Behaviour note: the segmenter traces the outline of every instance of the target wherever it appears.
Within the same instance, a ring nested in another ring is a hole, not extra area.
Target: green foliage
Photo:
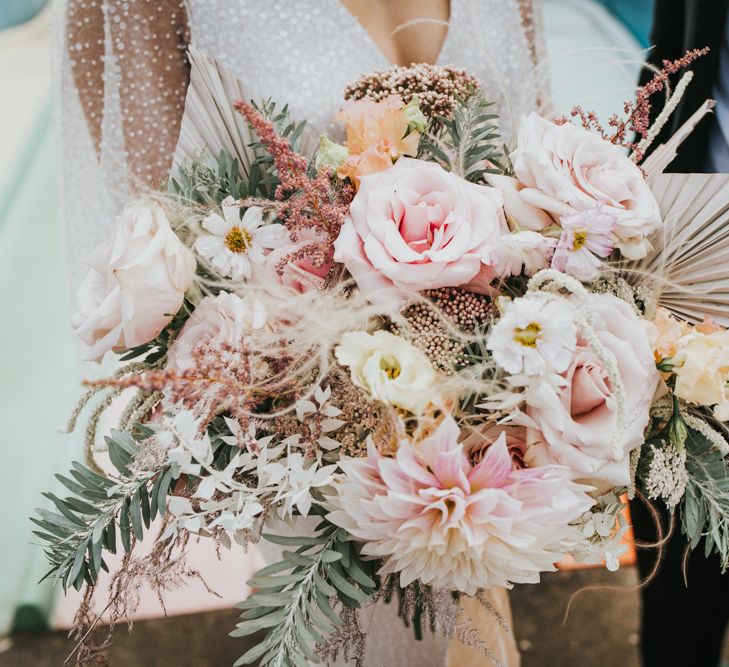
[[[729,566],[729,472],[723,455],[706,436],[688,427],[685,443],[687,456],[686,465],[688,480],[686,491],[681,507],[682,531],[688,538],[692,549],[697,547],[703,536],[705,539],[705,550],[706,556],[715,550],[721,557],[723,570]]]
[[[680,413],[679,399],[674,394],[673,399],[673,413],[667,428],[668,440],[679,452],[683,450],[688,436],[688,428],[685,421]]]
[[[117,534],[125,552],[129,554],[134,537],[141,540],[145,531],[156,516],[164,514],[167,495],[173,481],[172,470],[167,467],[141,474],[132,471],[132,463],[140,447],[129,432],[112,431],[112,436],[106,438],[110,460],[118,473],[118,479],[111,479],[97,474],[82,464],[74,462],[68,476],[56,475],[57,479],[72,493],[63,500],[50,492],[43,495],[54,504],[56,511],[37,509],[37,517],[30,518],[40,529],[33,532],[46,543],[45,552],[52,567],[43,579],[51,576],[62,584],[65,591],[70,585],[79,590],[85,583],[94,584],[102,568],[108,571],[102,555],[103,551],[117,553]]]
[[[301,138],[305,125],[305,121],[297,122],[291,120],[287,104],[281,110],[277,110],[276,105],[272,100],[268,99],[261,104],[252,103],[255,109],[263,116],[272,122],[278,136],[287,140],[293,151],[300,153]],[[250,146],[255,149],[259,156],[252,162],[252,167],[259,170],[263,173],[256,180],[251,176],[251,187],[255,184],[260,196],[275,200],[275,192],[280,182],[275,170],[273,157],[269,154],[265,146],[259,142],[255,142]],[[310,165],[309,175],[313,177],[315,173],[314,166]]]
[[[375,591],[376,584],[372,577],[372,564],[361,559],[357,550],[345,531],[322,519],[313,536],[291,537],[264,535],[269,541],[296,549],[283,552],[283,560],[263,568],[248,584],[258,590],[239,606],[243,611],[240,621],[231,636],[246,636],[264,629],[268,631],[264,639],[240,658],[234,665],[252,664],[255,660],[265,667],[303,666],[320,662],[313,648],[326,642],[326,638],[341,621],[333,608],[333,600],[338,599],[345,607],[356,608],[368,600]]]
[[[451,118],[436,118],[432,124],[430,131],[422,136],[419,151],[419,157],[436,162],[446,169],[474,183],[483,183],[485,173],[505,173],[501,162],[504,156],[496,141],[499,137],[497,123],[497,115],[489,112],[489,107],[493,106],[493,102],[487,101],[482,94],[478,93],[465,100],[458,101]]]
[[[204,159],[193,160],[181,165],[169,182],[168,188],[171,193],[191,203],[218,206],[226,197],[231,196],[236,200],[251,197],[259,197],[273,200],[276,187],[280,184],[273,167],[273,159],[262,144],[256,141],[249,146],[251,158],[249,164],[241,164],[238,159],[222,149],[213,164],[206,164]],[[295,122],[290,119],[288,105],[278,110],[275,103],[267,99],[262,104],[252,104],[261,114],[272,122],[279,136],[287,139],[295,151],[299,149],[305,122]]]
[[[238,199],[249,195],[249,179],[242,171],[238,160],[225,150],[221,150],[215,163],[211,165],[206,164],[202,161],[191,161],[181,165],[174,176],[169,179],[169,189],[172,193],[191,203],[218,206],[228,195]]]

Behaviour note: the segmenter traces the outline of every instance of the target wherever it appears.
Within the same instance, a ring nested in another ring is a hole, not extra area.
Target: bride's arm
[[[535,68],[543,57],[541,39],[542,35],[541,14],[541,0],[518,0],[518,4],[522,25],[526,39],[530,57],[532,61],[532,64]]]
[[[97,153],[101,151],[106,134],[117,132],[122,134],[125,154],[117,158],[126,162],[133,176],[152,186],[168,174],[179,131],[189,77],[189,67],[186,56],[188,37],[187,17],[181,0],[68,0],[67,19],[67,42],[74,80]]]

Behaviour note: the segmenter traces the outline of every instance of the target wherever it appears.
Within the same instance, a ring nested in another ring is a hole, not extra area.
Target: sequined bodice
[[[355,17],[337,0],[276,0],[264,2],[257,0],[187,0],[192,43],[236,74],[255,98],[270,98],[279,103],[288,103],[295,118],[306,119],[314,132],[336,132],[330,121],[341,104],[344,88],[362,74],[388,67],[390,63]],[[512,115],[528,108],[533,100],[534,90],[524,99],[524,82],[533,70],[532,54],[524,24],[523,4],[515,0],[451,0],[450,24],[437,64],[446,64],[464,68],[477,77],[489,98],[494,100],[505,117],[501,132],[507,138],[512,124]]]

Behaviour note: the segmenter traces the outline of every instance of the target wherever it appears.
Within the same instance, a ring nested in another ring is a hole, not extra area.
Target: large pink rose
[[[515,173],[521,184],[518,194],[522,200],[543,209],[556,216],[566,215],[590,209],[601,203],[605,212],[615,216],[617,220],[615,231],[619,240],[617,246],[625,257],[632,259],[644,257],[651,248],[647,238],[661,223],[659,206],[641,171],[625,154],[623,149],[582,128],[569,123],[558,125],[533,113],[521,120],[518,132],[517,149],[511,154]]]
[[[617,402],[606,370],[591,348],[583,341],[579,341],[572,362],[564,375],[567,387],[540,392],[539,397],[531,397],[527,413],[537,430],[531,430],[526,460],[529,465],[556,463],[566,465],[574,471],[574,478],[588,480],[607,485],[627,485],[629,481],[629,452],[642,444],[649,419],[649,411],[660,378],[654,362],[652,340],[655,334],[654,325],[636,315],[627,303],[610,294],[596,294],[590,299],[595,316],[594,329],[600,343],[613,355],[624,387],[625,422],[623,432],[616,434]],[[614,461],[614,439],[618,438],[625,455],[621,461]]]
[[[77,310],[72,319],[77,335],[86,348],[84,358],[90,360],[100,359],[108,350],[131,348],[152,340],[164,329],[181,306],[186,292],[192,284],[195,275],[196,263],[191,251],[183,244],[172,229],[162,207],[156,203],[150,206],[135,204],[125,209],[113,225],[110,240],[95,249],[88,261],[90,269],[77,293]]]
[[[233,346],[238,345],[245,336],[255,329],[261,328],[266,322],[266,313],[262,303],[251,296],[242,298],[232,293],[220,292],[216,297],[208,296],[202,299],[182,328],[180,332],[168,351],[167,367],[178,372],[190,369],[194,366],[193,352],[196,346],[203,343],[227,344]]]
[[[496,239],[508,232],[503,212],[503,200],[499,191],[490,187],[472,184],[432,163],[401,157],[392,168],[361,178],[360,188],[351,205],[349,215],[335,244],[335,260],[344,263],[362,290],[395,287],[408,291],[472,284],[468,287],[484,291],[494,274],[486,259]]]

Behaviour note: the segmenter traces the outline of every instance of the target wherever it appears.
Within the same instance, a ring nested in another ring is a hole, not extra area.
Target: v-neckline
[[[384,62],[387,67],[393,67],[400,66],[390,60],[381,47],[375,40],[356,15],[349,10],[340,0],[332,0],[345,20],[352,24],[355,29],[369,46],[371,50],[375,52],[379,59]],[[447,31],[434,63],[432,65],[440,65],[442,59],[450,40],[453,30],[453,25],[455,13],[455,6],[459,0],[449,0],[449,13]]]

